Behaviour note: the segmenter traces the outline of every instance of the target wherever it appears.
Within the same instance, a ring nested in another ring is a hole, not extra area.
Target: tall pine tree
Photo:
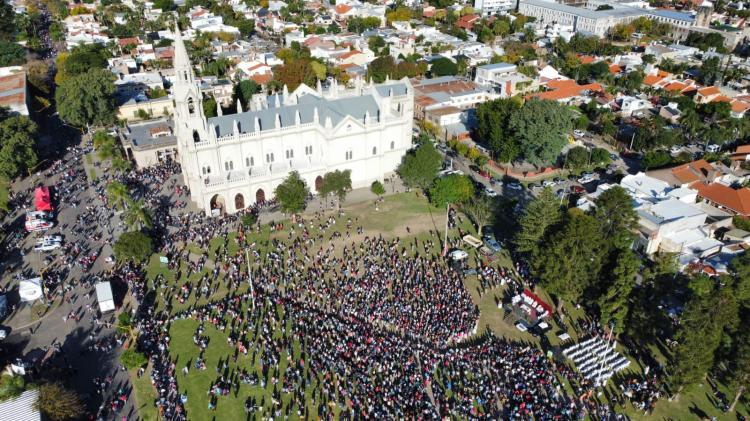
[[[515,238],[516,250],[523,253],[533,253],[537,251],[540,245],[551,228],[560,222],[562,216],[561,207],[557,199],[550,188],[545,188],[537,198],[530,202],[519,221],[520,229]]]

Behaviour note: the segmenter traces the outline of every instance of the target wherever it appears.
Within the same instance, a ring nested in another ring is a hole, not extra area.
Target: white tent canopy
[[[34,278],[20,281],[19,286],[19,295],[21,300],[28,302],[37,300],[43,296],[42,283],[42,278]]]

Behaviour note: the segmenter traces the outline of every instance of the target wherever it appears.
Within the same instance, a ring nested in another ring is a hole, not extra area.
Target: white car
[[[464,175],[464,172],[460,170],[453,170],[446,173],[449,175]]]
[[[47,251],[51,251],[61,247],[61,243],[59,242],[42,242],[37,244],[34,248],[35,251],[40,252]]]
[[[573,131],[574,136],[578,137],[582,137],[585,136],[586,132],[582,130],[577,129]]]
[[[487,196],[490,197],[495,197],[499,194],[497,192],[488,187],[484,189],[484,191]]]
[[[710,144],[706,146],[706,152],[713,153],[719,152],[721,150],[721,146],[716,144]]]
[[[545,180],[542,182],[542,186],[546,188],[547,187],[551,187],[555,185],[556,183],[552,180]]]
[[[670,148],[670,153],[673,154],[678,154],[683,150],[683,146],[679,145],[675,145]]]
[[[594,177],[593,174],[589,173],[584,173],[577,181],[581,184],[586,184],[591,182],[594,181]]]
[[[62,241],[62,236],[58,235],[47,235],[43,237],[41,241],[44,242],[54,242],[61,243]]]

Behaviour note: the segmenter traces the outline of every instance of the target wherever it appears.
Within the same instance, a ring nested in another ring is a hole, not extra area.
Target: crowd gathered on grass
[[[426,237],[390,238],[367,233],[342,211],[320,212],[306,220],[301,218],[272,237],[262,225],[244,226],[240,215],[209,219],[187,212],[177,216],[167,208],[167,201],[149,187],[135,187],[144,180],[173,189],[180,187],[167,181],[178,167],[170,167],[162,173],[136,175],[127,183],[154,207],[152,232],[159,233],[158,254],[167,258],[166,272],[148,275],[147,265],[123,262],[112,269],[111,277],[127,283],[138,304],[138,349],[149,356],[151,381],[157,393],[156,407],[165,419],[188,419],[186,405],[189,399],[204,401],[209,411],[222,407],[223,396],[243,394],[244,386],[260,386],[271,390],[270,399],[252,397],[248,392],[244,410],[269,416],[330,417],[335,411],[340,418],[438,418],[450,416],[502,419],[516,417],[546,419],[582,419],[588,412],[608,417],[612,411],[590,399],[579,399],[590,386],[572,370],[562,370],[536,346],[506,341],[489,334],[477,335],[479,311],[464,287],[462,272],[449,267],[441,254],[442,243],[437,230]],[[193,341],[201,356],[195,361],[174,363],[170,328],[186,318],[199,322]],[[204,397],[186,395],[186,386],[177,384],[177,374],[215,368],[216,378]],[[478,271],[483,291],[511,282],[514,289],[522,288],[521,279],[508,271],[480,261]],[[221,366],[206,368],[204,354],[209,341],[208,328],[220,332],[227,337],[226,355]],[[260,364],[228,365],[243,356]],[[449,240],[451,246],[459,245],[460,233]],[[279,223],[271,223],[271,230],[281,228]],[[280,359],[287,358],[282,373]]]

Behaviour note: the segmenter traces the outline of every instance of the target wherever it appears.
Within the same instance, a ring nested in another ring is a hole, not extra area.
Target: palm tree
[[[127,204],[132,202],[129,192],[126,186],[122,183],[118,181],[114,181],[106,186],[106,191],[109,201],[112,206],[121,210],[125,209]]]
[[[152,217],[149,209],[147,208],[143,199],[140,200],[128,202],[128,206],[123,215],[124,220],[129,229],[134,230],[139,230],[143,228],[152,228]]]

